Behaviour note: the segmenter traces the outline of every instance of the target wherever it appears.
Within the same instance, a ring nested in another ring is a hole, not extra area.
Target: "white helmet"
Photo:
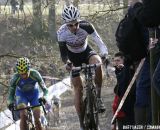
[[[70,22],[76,20],[78,20],[80,17],[80,13],[78,9],[76,8],[78,7],[75,7],[72,5],[68,6],[66,6],[63,11],[62,13],[62,17],[65,23]]]

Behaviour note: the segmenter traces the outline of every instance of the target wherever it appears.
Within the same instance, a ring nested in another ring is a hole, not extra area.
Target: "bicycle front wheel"
[[[93,94],[90,88],[86,91],[88,91],[87,95],[88,93],[87,97],[84,102],[85,106],[85,109],[84,122],[85,125],[87,130],[98,130],[99,124],[98,126],[99,122],[98,113],[96,101],[96,97],[95,94]]]

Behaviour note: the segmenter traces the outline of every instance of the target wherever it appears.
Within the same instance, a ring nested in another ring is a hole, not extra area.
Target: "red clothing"
[[[120,98],[118,95],[115,95],[112,105],[112,110],[114,115],[117,109],[121,99]],[[117,115],[117,118],[122,118],[126,116],[125,113],[121,110],[120,110]]]

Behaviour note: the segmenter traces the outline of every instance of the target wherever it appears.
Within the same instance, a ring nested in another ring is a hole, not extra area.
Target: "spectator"
[[[149,55],[148,55],[142,67],[138,77],[137,79],[136,94],[135,111],[135,123],[138,125],[147,125],[152,123],[152,117],[151,98],[151,81],[150,74],[151,76],[150,67],[150,59]],[[156,62],[158,61],[160,53],[159,47],[159,43],[155,45],[155,48],[150,42],[149,47],[151,49],[155,49],[154,57],[156,57],[156,61],[154,61],[154,65],[155,67],[157,63]],[[153,78],[157,79],[158,75],[157,76],[158,71],[157,70],[154,76],[156,76]],[[157,29],[157,33],[158,35],[158,31]]]
[[[113,64],[115,68],[115,72],[117,80],[117,84],[114,89],[115,96],[112,107],[113,107],[113,112],[114,114],[117,109],[121,99],[123,96],[128,86],[133,75],[134,70],[133,67],[131,69],[131,65],[129,65],[126,59],[123,54],[124,53],[119,52],[115,54],[114,58],[114,62]],[[118,130],[123,130],[123,125],[133,125],[134,123],[134,112],[135,94],[135,85],[134,85],[131,90],[122,108],[118,114],[116,119],[118,126]],[[115,127],[112,129],[115,130]]]
[[[141,24],[149,28],[150,36],[150,44],[149,49],[152,49],[151,57],[154,58],[152,61],[151,67],[150,66],[149,62],[150,62],[149,58],[147,57],[145,62],[140,73],[139,77],[137,81],[136,103],[135,106],[135,114],[136,124],[147,125],[145,124],[151,123],[151,111],[155,114],[155,109],[151,110],[151,81],[152,83],[150,76],[151,75],[153,74],[154,70],[156,67],[157,66],[157,68],[154,74],[153,81],[154,86],[158,93],[158,84],[157,80],[159,76],[158,75],[159,71],[158,69],[160,68],[159,66],[160,64],[157,65],[159,58],[160,54],[160,42],[159,42],[156,44],[155,44],[158,40],[159,36],[156,35],[160,32],[158,32],[157,28],[160,24],[160,10],[159,12],[160,4],[160,0],[142,0],[142,2],[139,0],[131,0],[131,5],[134,9],[134,14]],[[151,68],[152,68],[150,73],[150,71],[149,68]],[[156,105],[152,103],[154,106]],[[156,31],[151,31],[154,30]],[[152,33],[155,32],[157,33]],[[154,42],[154,46],[153,44]]]
[[[134,10],[134,13],[136,17],[139,21],[139,22],[147,27],[154,27],[159,25],[160,23],[160,10],[159,12],[160,4],[160,0],[141,0],[143,1],[139,0],[130,0],[130,5],[133,6]]]
[[[149,57],[146,57],[146,59],[141,69],[138,77],[136,83],[136,94],[135,111],[135,121],[136,125],[146,125],[151,123],[151,91],[150,86],[151,88],[150,76],[150,72]]]

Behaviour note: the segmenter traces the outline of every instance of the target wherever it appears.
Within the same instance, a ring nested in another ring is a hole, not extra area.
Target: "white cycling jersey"
[[[102,40],[93,26],[93,25],[88,22],[84,21],[80,21],[79,24],[79,28],[78,28],[76,33],[72,33],[68,28],[66,24],[62,25],[60,28],[57,32],[58,42],[66,44],[67,47],[69,51],[70,51],[74,53],[80,53],[84,51],[85,51],[86,48],[88,43],[87,40],[88,35],[90,35],[95,42],[97,46],[98,46],[100,50],[100,54],[103,56],[104,55],[108,55],[108,50],[106,46],[103,42]]]

